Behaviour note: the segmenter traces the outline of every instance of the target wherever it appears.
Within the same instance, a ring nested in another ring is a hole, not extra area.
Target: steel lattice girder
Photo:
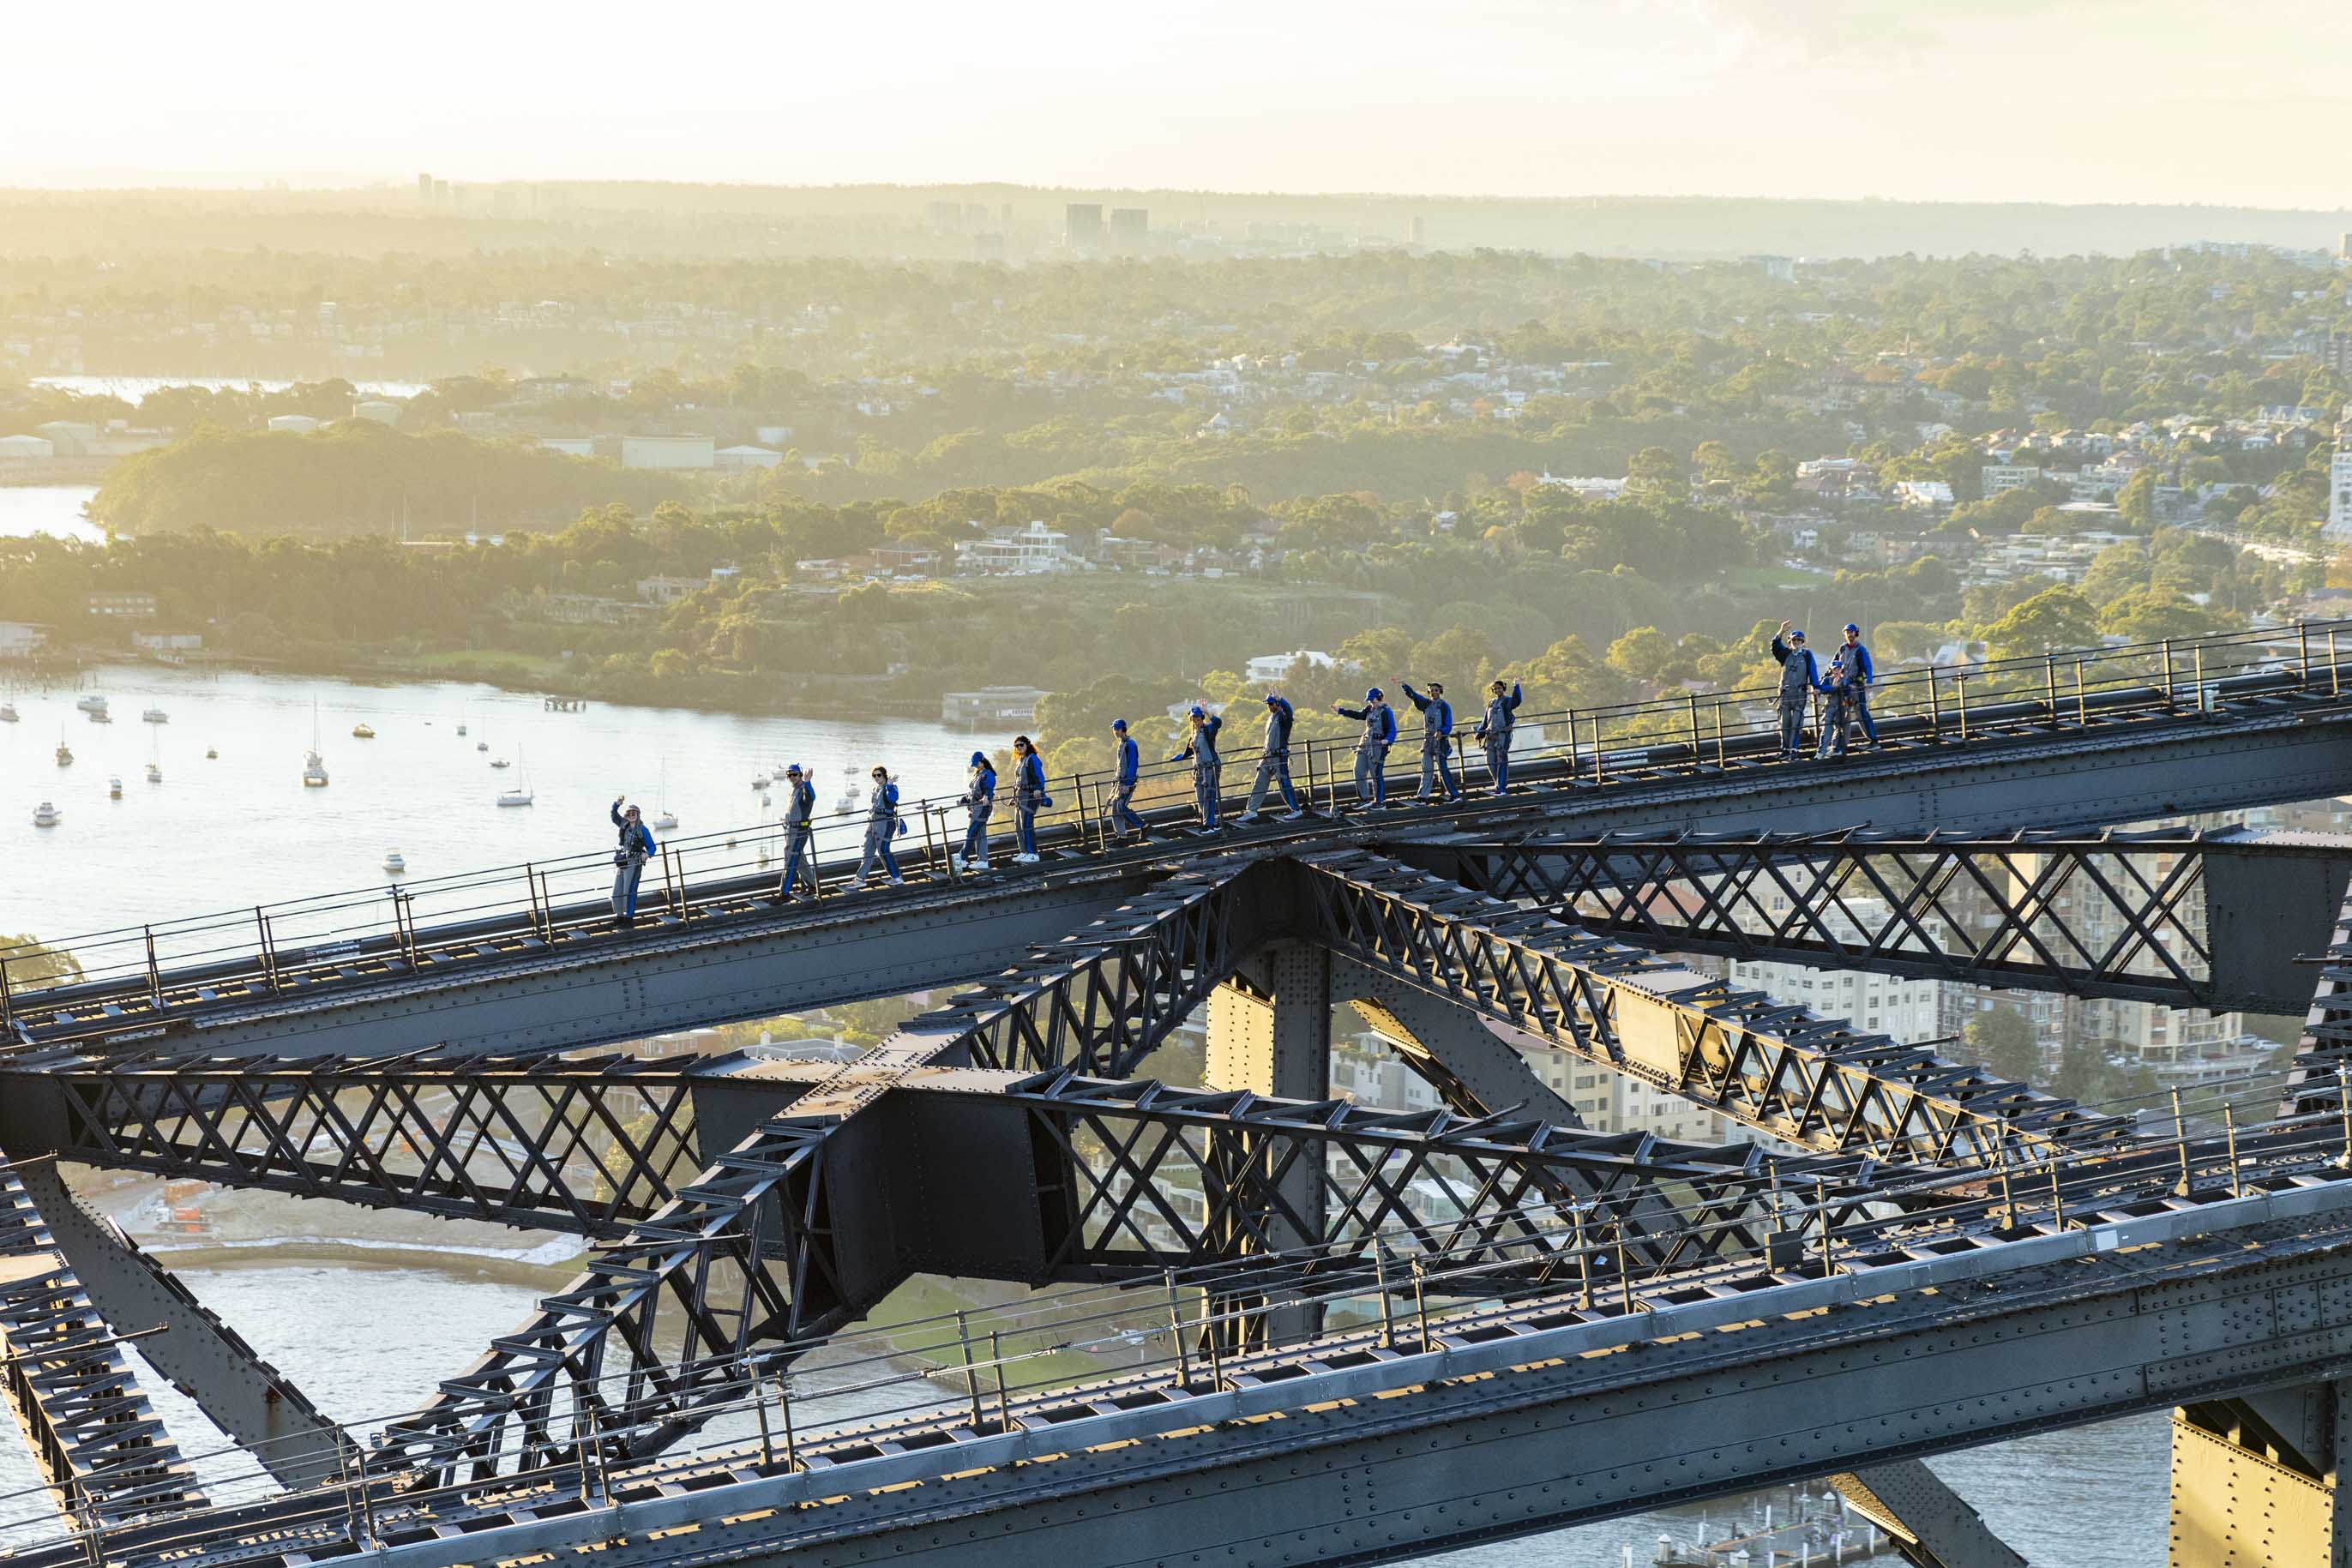
[[[1039,949],[1037,962],[957,996],[932,1018],[964,1018],[964,1038],[940,1056],[978,1066],[1036,1071],[1066,1067],[1087,1074],[1119,1076],[1129,1074],[1245,956],[1277,931],[1266,883],[1280,873],[1276,862],[1242,862],[1182,868],[1154,888],[1055,945]]]
[[[1327,946],[1539,1035],[1584,1058],[1660,1084],[1701,1106],[1811,1149],[1875,1153],[1920,1164],[2000,1164],[2015,1156],[2042,1157],[2061,1147],[2120,1144],[2129,1124],[1914,1048],[1661,962],[1625,943],[1567,934],[1545,914],[1515,906],[1377,855],[1360,853],[1309,858]]]
[[[2347,887],[2330,939],[2317,966],[2315,984],[2281,1113],[2290,1115],[2336,1108],[2347,1117],[2347,1127],[2352,1127],[2352,1106],[2347,1106],[2347,1082],[2352,1080],[2352,887]]]
[[[16,1104],[0,1116],[10,1149],[52,1145],[60,1156],[89,1164],[458,1218],[611,1237],[653,1211],[704,1164],[693,1135],[692,1063],[629,1059],[453,1059],[421,1053],[388,1059],[170,1059],[7,1077]],[[730,1061],[702,1066],[723,1073]]]
[[[5,1349],[0,1387],[47,1483],[51,1501],[72,1521],[105,1524],[204,1508],[205,1501],[177,1448],[137,1386],[119,1333],[96,1311],[51,1236],[12,1162],[0,1159],[0,1346]]]
[[[1338,1101],[1301,1102],[1133,1082],[1088,1081],[1060,1073],[1006,1087],[1000,1098],[1029,1110],[1047,1278],[1109,1278],[1283,1252],[1286,1236],[1315,1238],[1306,1258],[1273,1269],[1286,1289],[1318,1289],[1332,1273],[1368,1282],[1373,1248],[1405,1260],[1446,1258],[1450,1269],[1492,1269],[1497,1287],[1544,1281],[1583,1243],[1624,1250],[1599,1264],[1612,1277],[1622,1267],[1650,1277],[1723,1258],[1759,1254],[1776,1226],[1766,1174],[1852,1207],[1871,1200],[1885,1178],[1907,1173],[1853,1157],[1771,1161],[1753,1144],[1718,1147],[1671,1144],[1646,1134],[1601,1134],[1492,1116],[1370,1110]],[[1320,1212],[1296,1208],[1290,1178],[1302,1164],[1319,1173]]]
[[[1643,1278],[1762,1250],[1772,1228],[1760,1150],[1673,1145],[1644,1134],[1603,1135],[1441,1113],[1412,1116],[1133,1083],[930,1065],[936,1039],[918,1036],[797,1089],[790,1114],[772,1117],[621,1242],[598,1249],[583,1275],[381,1444],[390,1459],[437,1475],[469,1467],[478,1476],[551,1459],[580,1440],[578,1406],[617,1455],[653,1454],[698,1424],[709,1404],[738,1393],[745,1366],[783,1367],[919,1270],[1029,1283],[1128,1279],[1272,1251],[1279,1210],[1281,1179],[1304,1158],[1339,1172],[1318,1256],[1257,1270],[1253,1284],[1368,1274],[1370,1248],[1494,1265],[1483,1289],[1522,1288],[1550,1276],[1579,1234],[1595,1247],[1624,1241],[1623,1264]],[[1882,1181],[1903,1172],[1868,1159],[1791,1160],[1779,1175],[1820,1187],[1848,1214],[1880,1204]],[[1175,1223],[1171,1245],[1153,1240],[1145,1216]],[[666,1300],[681,1327],[655,1321]]]
[[[478,1477],[542,1463],[592,1441],[623,1455],[656,1451],[697,1424],[696,1407],[734,1384],[752,1344],[819,1334],[856,1314],[832,1286],[823,1239],[829,1230],[818,1151],[833,1124],[777,1117],[718,1160],[624,1239],[599,1246],[578,1276],[515,1334],[504,1337],[417,1413],[389,1426],[377,1448],[394,1463],[437,1475],[469,1468]]]
[[[1628,835],[1403,848],[1399,857],[1497,897],[1542,908],[1584,930],[1660,948],[2221,1010],[2299,1011],[2309,1000],[2309,979],[2294,958],[2323,946],[2352,868],[2352,842],[2310,835],[2017,833],[1990,837],[1898,835],[1857,831],[1831,834]]]

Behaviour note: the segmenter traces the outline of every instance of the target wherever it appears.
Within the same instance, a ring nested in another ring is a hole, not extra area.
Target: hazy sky
[[[384,6],[257,0],[212,5],[130,0],[103,7],[12,5],[0,65],[0,183],[215,183],[225,178],[403,178],[425,168],[452,179],[612,177],[798,183],[1003,180],[1033,184],[1559,195],[1643,193],[2215,203],[2335,207],[2352,204],[2352,2],[2331,0],[1052,0],[575,4],[422,0]]]

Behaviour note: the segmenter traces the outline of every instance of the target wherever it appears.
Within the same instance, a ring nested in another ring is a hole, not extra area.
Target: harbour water
[[[595,705],[580,714],[546,713],[536,696],[461,683],[377,686],[331,679],[190,672],[141,664],[97,672],[115,722],[93,726],[74,709],[76,692],[10,693],[22,722],[0,729],[0,930],[50,937],[379,882],[384,849],[400,847],[414,875],[437,874],[605,847],[613,795],[668,805],[689,833],[751,823],[760,813],[750,777],[794,760],[815,766],[824,807],[842,791],[844,766],[889,760],[913,795],[956,789],[970,749],[1009,740],[910,720],[804,720]],[[366,1422],[408,1408],[530,1312],[543,1289],[471,1272],[384,1263],[355,1249],[347,1267],[271,1261],[190,1271],[195,1292],[339,1419]],[[1944,1457],[1934,1463],[2029,1560],[2043,1568],[2131,1568],[2162,1560],[2166,1517],[2166,1423],[2156,1415]],[[1455,1568],[1618,1568],[1649,1562],[1661,1534],[1694,1540],[1700,1520],[1696,1511],[1625,1520],[1432,1558]],[[219,1446],[186,1401],[151,1378],[150,1394],[191,1449]],[[499,810],[494,796],[521,773],[489,769],[490,755],[527,761],[537,801],[530,810]],[[332,785],[305,791],[299,779],[314,705]],[[19,1492],[34,1479],[20,1444],[0,1441],[0,1494]],[[32,805],[46,797],[65,811],[58,829],[31,827]],[[78,756],[74,768],[56,769],[50,756],[61,730]],[[317,1230],[334,1235],[332,1205],[304,1206]],[[31,1512],[23,1495],[0,1499],[0,1521]],[[139,722],[151,703],[171,715],[161,727]],[[165,782],[142,779],[152,746]],[[1692,1447],[1714,1440],[1695,1411]],[[106,798],[110,773],[125,780],[121,801]],[[349,735],[363,720],[377,731],[373,741]]]
[[[104,543],[105,530],[83,516],[83,508],[97,491],[94,486],[0,486],[0,538],[21,538],[45,533],[62,538],[75,538],[92,543]]]
[[[77,691],[8,692],[21,722],[0,726],[0,850],[12,870],[0,883],[0,930],[55,938],[306,895],[382,885],[384,851],[398,847],[415,880],[610,848],[609,805],[616,795],[676,813],[683,834],[755,825],[763,813],[751,779],[796,761],[814,769],[820,811],[831,811],[877,761],[891,767],[907,799],[961,791],[971,750],[1008,747],[1013,732],[975,734],[907,718],[804,719],[591,704],[583,713],[545,712],[539,696],[467,683],[370,685],[338,680],[126,665],[95,671],[85,689],[107,696],[113,723],[95,726],[76,709]],[[315,709],[330,787],[305,789],[299,779]],[[528,779],[536,800],[529,809],[499,809],[497,795]],[[63,814],[56,828],[34,828],[31,813],[46,799]],[[52,762],[61,734],[76,758],[69,768]],[[150,705],[170,715],[161,727],[140,722]],[[143,779],[151,755],[161,763],[163,784]],[[109,777],[123,779],[123,799],[109,800]],[[376,738],[352,737],[363,721]]]
[[[285,379],[258,379],[75,374],[33,378],[32,384],[86,396],[110,395],[134,404],[142,402],[149,393],[167,387],[186,386],[213,391],[233,390],[274,392],[286,391],[295,383]],[[352,385],[361,395],[407,399],[425,390],[425,383],[415,382],[353,380]]]

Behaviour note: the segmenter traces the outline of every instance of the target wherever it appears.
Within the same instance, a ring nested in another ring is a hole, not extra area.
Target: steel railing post
[[[2210,711],[2207,688],[2202,671],[2202,659],[2203,644],[2200,642],[2192,651],[2192,672],[2197,692],[2197,712],[2201,715]]]
[[[2053,652],[2045,652],[2045,699],[2050,726],[2054,731],[2061,722],[2058,711],[2055,678],[2055,655]]]
[[[2232,1198],[2243,1197],[2242,1169],[2239,1161],[2233,1106],[2225,1099],[2221,1106]]]
[[[1383,1349],[1392,1349],[1394,1343],[1393,1312],[1387,1284],[1384,1262],[1386,1247],[1375,1241],[1373,1252],[1376,1286],[1379,1296],[1382,1323],[1381,1345]]]
[[[950,831],[945,820],[947,807],[936,808],[940,818],[939,830],[943,845],[947,845],[944,861],[949,879],[951,883],[961,882],[957,854],[949,841]],[[927,838],[930,831],[927,820]]]
[[[1179,1374],[1179,1386],[1189,1393],[1191,1381],[1188,1353],[1185,1344],[1176,1284],[1171,1269],[1164,1271],[1168,1306]]]
[[[777,1380],[780,1396],[780,1410],[784,1428],[785,1445],[784,1463],[788,1471],[797,1469],[795,1429],[792,1406],[792,1379],[789,1370],[780,1371]]]
[[[1958,738],[1963,746],[1969,740],[1966,675],[1956,672],[1955,681],[1958,715]]]
[[[1572,785],[1578,781],[1581,770],[1578,756],[1578,713],[1572,706],[1567,710],[1567,725],[1569,742],[1565,753],[1569,769],[1567,782]]]
[[[2328,659],[2331,676],[2330,697],[2341,697],[2341,673],[2337,654],[2337,632],[2331,627],[2327,639]]]
[[[353,1447],[356,1463],[356,1475],[362,1525],[366,1536],[361,1545],[372,1547],[379,1537],[373,1508],[373,1497],[367,1476],[368,1452],[364,1445],[355,1443]]]
[[[662,847],[660,855],[662,865],[665,896],[674,917],[682,915],[677,883],[673,874],[672,849],[667,844]]]
[[[1940,688],[1937,678],[1938,671],[1932,663],[1927,673],[1931,726],[1930,743],[1939,743],[1941,738],[1941,716]]]
[[[1012,1425],[1009,1413],[1009,1397],[1006,1381],[1005,1364],[1001,1346],[1000,1331],[991,1330],[991,1357],[996,1388],[999,1432],[1010,1432]]]
[[[1695,693],[1686,695],[1690,757],[1691,766],[1695,769],[1700,765],[1701,758],[1700,731],[1696,696]]]
[[[2161,643],[2164,664],[2165,707],[2168,714],[2178,711],[2175,695],[2174,664],[2172,640],[2168,637],[2162,640]]]
[[[753,1375],[751,1383],[751,1399],[758,1416],[761,1445],[761,1461],[763,1469],[773,1467],[774,1458],[770,1417],[765,1400],[765,1375]]]
[[[939,875],[938,847],[934,830],[936,808],[925,806],[921,812],[925,826],[925,865],[927,875],[935,878]],[[944,822],[937,824],[939,831],[944,832]]]
[[[142,925],[146,967],[152,1003],[160,1011],[163,1004],[159,970],[152,925]]]
[[[278,989],[279,984],[274,945],[268,921],[261,906],[254,906],[264,981],[268,988],[274,993]]]
[[[526,887],[529,903],[532,933],[542,939],[546,938],[539,900],[539,887],[534,868],[527,862],[526,866]]]
[[[7,973],[8,958],[0,956],[0,1026],[5,1026],[13,1021],[11,990]]]
[[[1719,771],[1727,768],[1726,749],[1722,702],[1719,697],[1713,705],[1716,750],[1716,761]]]
[[[2300,620],[2297,623],[2300,665],[2300,675],[2299,684],[2302,689],[2308,691],[2311,675],[2311,651],[2308,622]]]
[[[976,1436],[983,1432],[984,1421],[973,1354],[968,1328],[966,1310],[959,1309],[955,1313],[962,1365],[963,1378],[969,1406],[971,1429]]]
[[[1601,724],[1601,716],[1596,713],[1592,720],[1593,751],[1593,782],[1597,787],[1605,783],[1602,752]]]
[[[2087,708],[2084,680],[2084,661],[2078,655],[2074,661],[2074,667],[2075,694],[2077,701],[2077,727],[2087,728]]]

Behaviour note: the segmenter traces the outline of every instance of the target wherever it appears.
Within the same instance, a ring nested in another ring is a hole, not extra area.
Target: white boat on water
[[[145,768],[145,779],[151,784],[161,784],[164,779],[160,765],[160,737],[151,731],[151,759]]]
[[[666,783],[667,767],[665,757],[661,762],[660,781],[656,798],[658,803],[657,813],[649,821],[651,829],[666,832],[677,829],[678,820],[666,806]]]
[[[33,824],[37,827],[44,828],[57,826],[61,818],[61,813],[50,801],[43,800],[37,806],[33,815]]]
[[[78,699],[76,705],[78,710],[92,716],[105,716],[108,712],[108,699],[101,695],[90,694]]]
[[[511,765],[508,759],[502,758],[494,758],[489,765],[493,769],[505,769]]]
[[[468,727],[465,722],[461,721],[457,727],[456,734],[461,737],[466,737],[468,732]]]
[[[312,744],[305,754],[302,781],[305,788],[323,788],[329,785],[329,777],[320,750],[318,706],[314,700]]]
[[[405,871],[404,858],[397,848],[386,850],[383,862],[383,869],[389,873],[399,873]]]
[[[500,808],[516,807],[528,807],[533,804],[533,794],[526,765],[524,769],[522,781],[520,787],[502,791],[496,801]],[[507,766],[501,761],[493,765],[500,767]]]
[[[110,776],[108,782],[110,799],[121,800],[123,793],[123,785],[120,776]]]
[[[142,722],[152,725],[162,725],[169,722],[169,716],[165,710],[155,706],[149,706],[142,712]]]
[[[11,703],[0,703],[0,723],[19,723],[19,715]]]
[[[533,802],[533,794],[529,789],[515,789],[500,792],[496,803],[502,808],[532,806]]]
[[[217,759],[218,754],[216,747],[208,747],[205,755],[207,759]]]
[[[476,748],[478,752],[486,752],[488,750],[487,740],[478,741]]]
[[[152,784],[161,784],[164,779],[158,762],[151,761],[145,768],[146,781]]]

